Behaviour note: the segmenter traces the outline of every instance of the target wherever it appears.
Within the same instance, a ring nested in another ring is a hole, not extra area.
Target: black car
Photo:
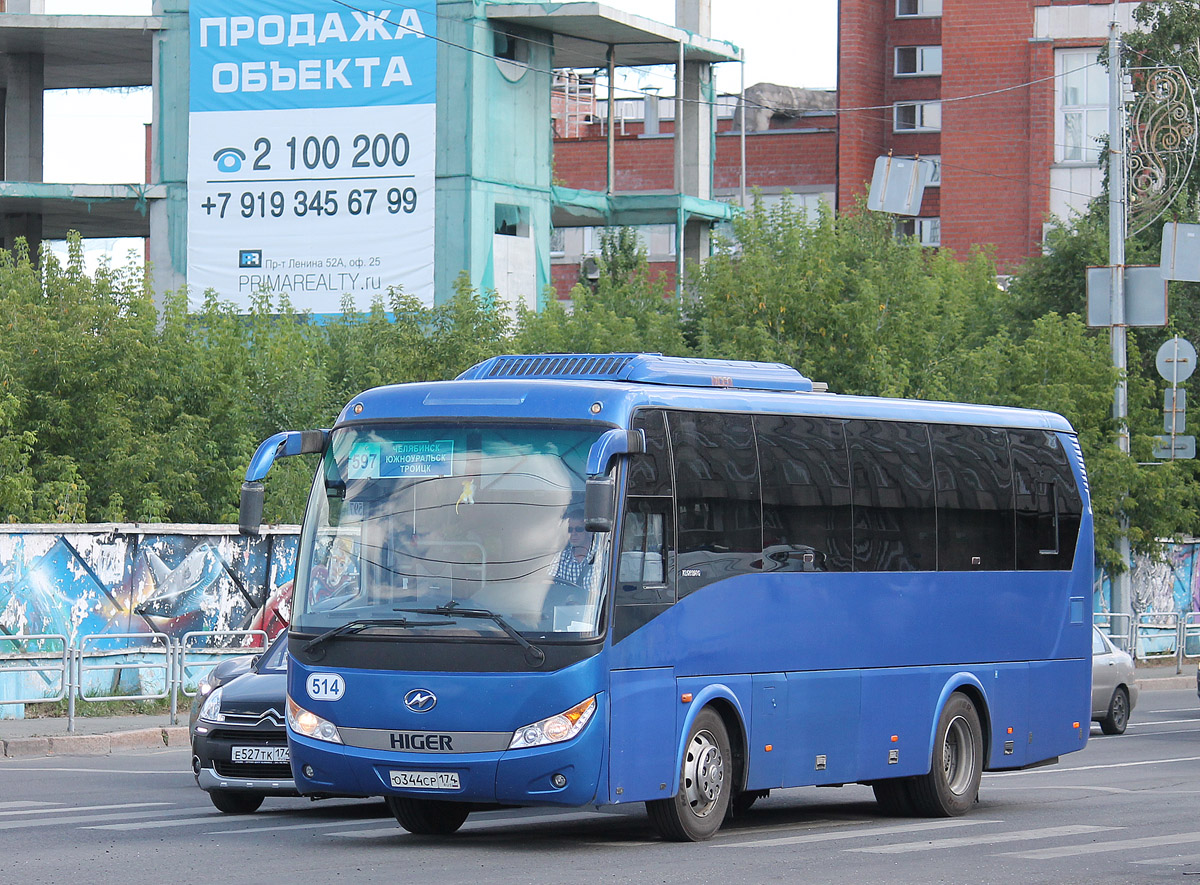
[[[202,680],[191,712],[192,768],[201,789],[206,790],[215,807],[225,813],[244,814],[255,812],[267,795],[298,796],[291,773],[285,721],[287,654],[287,631],[283,631],[262,655],[232,658],[222,662]]]

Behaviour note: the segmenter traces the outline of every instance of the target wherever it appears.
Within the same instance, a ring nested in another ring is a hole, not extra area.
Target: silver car
[[[1092,719],[1099,723],[1103,732],[1111,735],[1124,734],[1130,714],[1136,704],[1139,691],[1134,672],[1134,663],[1131,656],[1118,648],[1097,628],[1093,626],[1092,707]]]

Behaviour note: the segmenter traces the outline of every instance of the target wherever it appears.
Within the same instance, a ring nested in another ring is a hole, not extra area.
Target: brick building
[[[820,201],[833,208],[836,183],[836,96],[833,92],[793,89],[763,83],[747,89],[744,189],[738,95],[718,97],[712,192],[713,199],[735,203],[756,189],[769,204],[790,193],[795,204],[814,211]],[[667,194],[674,190],[674,98],[649,95],[614,102],[614,193]],[[594,84],[588,77],[562,71],[559,76],[552,105],[555,129],[554,180],[565,187],[603,190],[606,185],[607,155],[607,102],[596,100]],[[565,298],[579,278],[581,262],[599,250],[599,226],[560,225],[558,216],[552,242],[552,275],[559,298]],[[649,255],[652,273],[673,287],[679,266],[675,224],[651,224],[637,228]]]
[[[838,208],[847,209],[865,190],[875,158],[890,151],[903,156],[918,154],[936,161],[938,186],[927,192],[919,217],[904,223],[926,243],[965,252],[974,244],[993,244],[1001,272],[1011,270],[1040,248],[1047,216],[1068,217],[1100,193],[1102,178],[1098,138],[1107,134],[1107,71],[1096,62],[1113,15],[1113,3],[1094,0],[840,0],[838,172]],[[1117,15],[1122,32],[1131,30],[1134,2],[1120,2]]]
[[[1040,249],[1049,216],[1068,218],[1101,192],[1103,176],[1099,139],[1107,134],[1108,71],[1096,61],[1115,9],[1109,0],[840,0],[838,90],[836,94],[761,85],[747,89],[746,188],[759,188],[768,201],[789,190],[805,207],[823,199],[841,211],[850,210],[866,191],[876,158],[889,152],[929,159],[931,176],[918,217],[898,219],[899,230],[965,255],[975,244],[992,245],[1001,273],[1010,272]],[[671,190],[673,98],[616,101],[616,191],[652,193]],[[604,102],[596,102],[592,82],[569,88],[560,84],[555,112],[555,179],[569,187],[603,188],[606,168]],[[712,196],[736,202],[741,190],[741,151],[736,96],[725,96],[718,109]],[[557,228],[551,272],[561,298],[578,277],[579,262],[598,247],[597,228]],[[677,267],[671,224],[642,229],[653,266],[673,280]],[[1121,32],[1133,29],[1134,0],[1121,0],[1116,9]]]

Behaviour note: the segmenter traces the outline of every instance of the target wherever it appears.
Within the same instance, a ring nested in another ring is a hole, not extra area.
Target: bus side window
[[[711,583],[743,574],[762,565],[762,510],[758,463],[752,419],[747,415],[671,411],[667,418],[674,469],[677,515],[678,575],[677,595],[681,598]]]
[[[937,567],[936,517],[932,459],[927,428],[924,424],[856,419],[845,423],[851,466],[854,532],[854,571],[934,571]]]
[[[1009,437],[1016,495],[1016,517],[1015,521],[1017,568],[1023,570],[1068,569],[1072,567],[1082,513],[1082,500],[1063,446],[1054,432],[1039,430],[1009,430]]]
[[[614,642],[619,641],[669,608],[675,602],[674,563],[673,486],[664,415],[659,410],[643,410],[635,414],[631,428],[644,430],[647,442],[647,452],[629,457],[627,472],[627,488],[614,593]]]
[[[843,423],[840,419],[802,416],[756,416],[755,421],[762,475],[764,558],[764,571],[850,571],[852,567],[852,542],[850,478]]]
[[[1014,517],[1014,496],[1011,465],[1006,434],[1003,429],[952,425],[930,425],[935,469],[938,521],[938,570],[1012,570],[1015,562]]]

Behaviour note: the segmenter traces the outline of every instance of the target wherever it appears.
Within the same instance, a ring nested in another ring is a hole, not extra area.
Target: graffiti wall
[[[263,629],[273,637],[289,620],[291,591],[298,536],[298,526],[265,527],[260,537],[239,536],[236,526],[192,525],[0,525],[0,634],[62,634],[71,645],[88,634],[164,633],[176,640],[193,631]],[[120,647],[122,640],[113,639],[109,647]]]
[[[1159,560],[1144,556],[1134,558],[1131,571],[1131,603],[1135,614],[1150,613],[1176,613],[1181,615],[1200,610],[1200,540],[1190,539],[1186,541],[1167,544],[1163,558]],[[1111,610],[1111,586],[1106,576],[1098,574],[1095,586],[1093,611],[1105,614]]]

